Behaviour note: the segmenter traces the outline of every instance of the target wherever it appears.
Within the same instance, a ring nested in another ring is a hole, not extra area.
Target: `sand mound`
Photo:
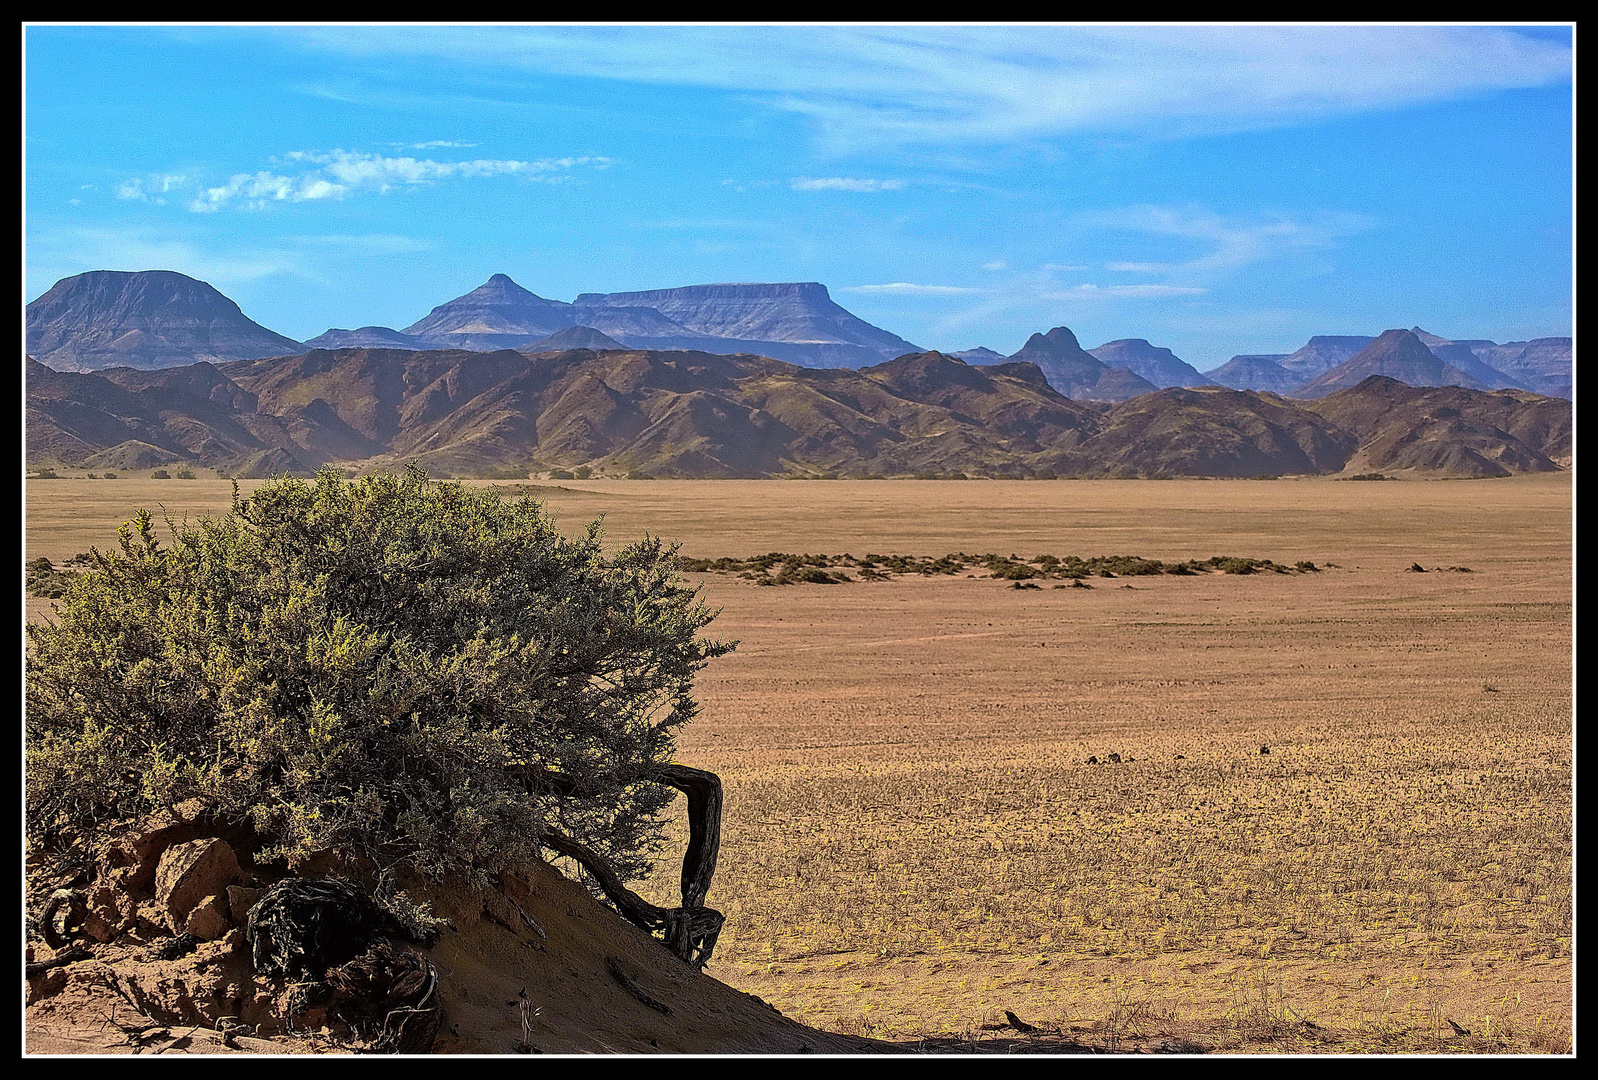
[[[430,1010],[425,1052],[449,1054],[612,1053],[770,1054],[871,1052],[888,1048],[878,1042],[804,1028],[757,998],[734,990],[678,959],[665,945],[627,922],[549,864],[538,863],[481,891],[411,885],[407,894],[449,922],[435,942],[406,941],[397,924],[386,954],[364,953],[365,966],[339,967],[345,978],[265,974],[245,933],[249,910],[275,880],[247,857],[248,843],[198,821],[173,819],[130,838],[58,901],[43,939],[29,943],[25,1050],[31,1054],[175,1052],[314,1053],[372,1050],[374,1024],[363,1024],[353,996],[329,988],[354,986],[388,965],[412,972],[393,999],[406,1007],[388,1015],[390,1030],[416,1008]],[[35,866],[33,894],[51,895],[43,870]],[[341,868],[329,865],[313,876],[337,877]]]

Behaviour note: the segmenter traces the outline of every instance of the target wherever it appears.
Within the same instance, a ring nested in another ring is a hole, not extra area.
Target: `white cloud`
[[[769,105],[812,118],[834,149],[853,150],[887,144],[988,144],[1075,132],[1128,132],[1165,137],[1258,129],[1459,98],[1497,90],[1563,84],[1573,77],[1572,43],[1491,26],[1311,25],[1239,26],[888,26],[429,27],[423,34],[413,28],[305,27],[296,33],[307,46],[363,57],[429,55],[456,66],[583,76],[639,82],[704,86],[760,94]]]
[[[384,193],[399,188],[456,180],[512,175],[535,181],[560,182],[570,178],[570,171],[578,168],[605,169],[613,160],[600,156],[550,158],[531,161],[484,159],[449,162],[338,149],[331,151],[295,151],[282,155],[282,162],[313,167],[292,176],[267,170],[233,176],[226,184],[202,189],[188,206],[194,212],[212,212],[234,205],[257,210],[276,202],[304,202],[333,199],[370,191]]]
[[[860,192],[895,191],[905,189],[906,181],[895,179],[884,180],[838,177],[818,178],[804,177],[796,177],[790,182],[792,189],[802,191],[837,190]]]
[[[139,178],[133,178],[123,181],[116,190],[116,197],[125,200],[147,201],[163,204],[167,201],[161,196],[187,183],[188,177],[175,174],[157,174]],[[91,185],[85,185],[85,190],[93,189]]]
[[[1007,269],[1007,263],[1002,260],[994,260],[989,262],[982,264],[981,269],[995,272]]]

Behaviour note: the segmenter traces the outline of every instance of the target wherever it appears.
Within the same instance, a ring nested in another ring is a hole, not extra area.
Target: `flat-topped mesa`
[[[725,338],[796,344],[848,345],[867,349],[886,359],[921,350],[908,341],[868,323],[833,302],[825,285],[813,282],[786,283],[724,283],[619,293],[583,293],[574,301],[578,307],[649,307],[693,332]]]

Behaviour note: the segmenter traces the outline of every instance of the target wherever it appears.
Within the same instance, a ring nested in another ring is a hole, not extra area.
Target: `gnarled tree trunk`
[[[661,933],[674,955],[700,969],[709,961],[725,918],[720,912],[704,906],[719,855],[722,796],[721,782],[716,774],[673,763],[659,766],[641,779],[676,787],[687,795],[690,833],[681,873],[682,905],[669,910],[650,903],[628,889],[600,855],[578,841],[550,829],[539,838],[551,850],[573,858],[586,868],[621,914],[634,924],[651,933]],[[560,794],[575,794],[575,786],[569,778],[546,769],[529,767],[525,773],[531,782]]]

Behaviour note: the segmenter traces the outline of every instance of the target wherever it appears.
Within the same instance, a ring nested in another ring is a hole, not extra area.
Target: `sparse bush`
[[[575,467],[572,473],[574,479],[583,480],[589,479],[592,475],[592,471],[589,466],[584,465]]]
[[[64,596],[75,574],[55,569],[49,558],[42,556],[28,561],[25,565],[25,586],[28,593],[35,596],[54,599]]]
[[[192,480],[196,479],[196,475],[191,469],[185,468],[179,468],[175,474],[177,479],[184,480]]]
[[[35,470],[31,478],[36,479],[55,479],[59,478],[57,474],[53,468],[40,468]]]
[[[152,472],[151,477],[153,479],[172,479],[171,475],[166,469],[157,469]]]
[[[84,841],[158,808],[198,797],[230,821],[248,821],[267,844],[263,857],[297,862],[330,848],[439,876],[526,864],[548,827],[582,840],[628,878],[645,873],[659,840],[658,816],[672,792],[639,778],[672,758],[676,729],[694,716],[693,674],[735,644],[697,636],[713,616],[675,573],[676,550],[653,537],[606,556],[596,521],[581,540],[567,540],[537,503],[430,481],[418,470],[345,482],[328,469],[311,482],[286,478],[264,485],[222,517],[174,527],[171,547],[157,542],[147,510],[120,530],[120,548],[77,577],[59,606],[59,622],[28,625],[34,651],[26,669],[26,832],[47,846]]]

